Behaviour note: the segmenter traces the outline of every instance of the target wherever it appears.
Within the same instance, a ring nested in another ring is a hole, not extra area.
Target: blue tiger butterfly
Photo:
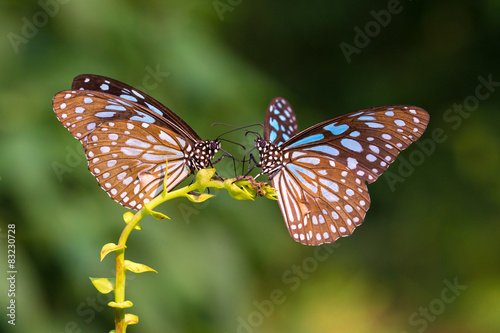
[[[299,133],[295,114],[287,101],[279,96],[272,100],[266,113],[263,139],[257,139],[255,145],[259,152],[262,174],[267,174],[278,193],[278,202],[289,232],[294,240],[306,245],[317,245],[334,242],[340,237],[349,236],[363,221],[370,204],[370,199],[366,184],[374,182],[396,158],[398,154],[423,134],[429,121],[429,114],[419,107],[403,105],[381,106],[349,113],[317,124]]]
[[[96,75],[80,75],[73,79],[72,90],[58,92],[53,99],[53,109],[58,119],[84,146],[90,172],[95,176],[99,184],[111,198],[127,208],[139,210],[147,203],[162,192],[167,160],[168,164],[166,183],[166,189],[171,190],[193,172],[208,167],[220,147],[220,141],[202,140],[194,130],[176,114],[148,95],[128,85],[113,79]]]

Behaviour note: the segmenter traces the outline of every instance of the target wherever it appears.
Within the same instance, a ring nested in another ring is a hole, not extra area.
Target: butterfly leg
[[[261,167],[260,163],[256,161],[255,156],[254,158],[253,154],[249,154],[248,165],[247,171],[245,175],[246,176],[256,167]],[[254,162],[253,166],[250,165],[251,160],[252,161]],[[243,162],[246,162],[244,158]],[[244,170],[244,166],[243,164],[243,168]]]
[[[209,164],[212,166],[216,164],[222,160],[223,158],[228,157],[232,159],[233,161],[233,169],[235,177],[237,175],[236,166],[236,162],[240,162],[241,163],[242,161],[234,157],[234,156],[227,151],[220,149],[226,153],[221,156],[221,157],[214,162]]]

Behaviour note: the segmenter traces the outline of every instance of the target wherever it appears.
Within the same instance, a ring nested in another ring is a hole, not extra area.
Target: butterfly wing
[[[307,245],[319,245],[326,242],[334,242],[338,237],[350,235],[354,231],[355,227],[361,224],[370,204],[370,199],[365,183],[345,166],[319,154],[298,150],[289,155],[285,154],[286,165],[272,180],[273,187],[277,189],[279,194],[278,201],[289,232],[293,239]]]
[[[293,239],[307,245],[319,245],[326,242],[334,242],[338,237],[351,235],[356,226],[362,223],[370,204],[369,195],[367,191],[365,181],[372,182],[378,178],[399,153],[422,135],[429,121],[429,117],[426,111],[420,108],[411,106],[384,106],[351,113],[323,122],[301,132],[282,144],[282,169],[272,177],[273,186],[279,191],[279,204],[289,231]]]
[[[269,105],[266,114],[264,129],[264,138],[269,141],[279,146],[292,137],[298,132],[298,126],[294,111],[286,100],[281,97],[275,97]]]
[[[151,115],[158,117],[161,122],[173,128],[176,132],[188,137],[195,142],[201,140],[197,133],[180,117],[164,105],[145,93],[136,89],[131,86],[117,80],[103,76],[88,74],[83,74],[74,78],[72,85],[72,90],[86,90],[99,92],[109,94],[134,103],[141,106],[146,110],[149,110]]]
[[[429,121],[429,115],[425,110],[414,106],[396,105],[394,106],[384,106],[367,109],[340,116],[313,126],[301,132],[285,143],[285,151],[300,148],[306,151],[316,152],[330,157],[335,161],[346,166],[361,179],[372,183],[382,174],[395,159],[399,153],[420,137],[425,130]]]
[[[190,169],[187,165],[185,155],[183,151],[186,147],[186,141],[181,137],[173,132],[152,124],[146,124],[138,122],[106,122],[101,125],[88,136],[85,148],[90,172],[95,176],[101,186],[115,201],[128,208],[138,210],[163,191],[163,180],[168,167],[168,176],[165,183],[167,191],[171,190],[191,173]]]
[[[196,143],[177,131],[177,126],[172,126],[157,114],[134,102],[112,95],[95,91],[79,90],[77,91],[64,91],[56,94],[53,100],[53,108],[58,119],[71,133],[76,138],[80,140],[85,148],[89,169],[109,196],[127,208],[138,210],[152,198],[161,192],[166,160],[168,159],[168,168],[167,189],[171,189],[190,174],[189,155]]]

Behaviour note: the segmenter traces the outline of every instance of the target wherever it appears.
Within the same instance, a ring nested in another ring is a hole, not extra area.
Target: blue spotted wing
[[[82,75],[75,78],[71,90],[63,91],[54,96],[53,103],[54,112],[61,123],[70,131],[73,136],[81,141],[85,149],[89,169],[109,196],[127,208],[138,210],[163,191],[164,172],[168,172],[165,185],[168,191],[172,189],[194,171],[207,167],[220,146],[219,141],[203,141],[180,117],[148,95],[121,82],[97,75]]]
[[[127,101],[132,102],[143,107],[143,109],[148,110],[151,115],[164,126],[171,128],[175,131],[188,137],[194,142],[201,140],[197,133],[181,118],[167,107],[150,96],[128,85],[117,80],[102,76],[85,74],[75,77],[72,84],[72,90],[82,90],[99,92],[109,94]]]
[[[269,174],[273,185],[278,190],[278,201],[289,232],[293,239],[307,245],[317,245],[334,241],[340,237],[350,235],[363,221],[370,204],[370,200],[366,185],[376,180],[395,159],[399,153],[422,135],[429,121],[429,117],[426,111],[415,106],[396,106],[379,107],[353,112],[315,125],[297,134],[277,147],[266,134],[263,140],[258,140],[256,145],[260,153],[261,166],[264,174]],[[265,127],[271,125],[266,122]]]
[[[269,105],[266,115],[264,130],[264,137],[268,139],[271,142],[278,146],[285,142],[298,133],[298,127],[295,113],[287,101],[281,97],[275,97]]]

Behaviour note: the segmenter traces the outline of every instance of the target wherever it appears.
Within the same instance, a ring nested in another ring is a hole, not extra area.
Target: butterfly
[[[190,126],[172,111],[148,95],[128,85],[113,79],[96,75],[80,75],[73,79],[72,90],[61,91],[53,97],[53,108],[58,120],[84,145],[89,170],[96,178],[99,184],[111,198],[127,208],[139,210],[147,203],[162,192],[165,172],[169,172],[165,182],[167,191],[172,189],[193,172],[208,167],[215,154],[221,147],[219,141],[202,140]]]
[[[267,110],[264,126],[264,139],[256,139],[255,146],[259,151],[261,174],[267,174],[278,194],[278,202],[289,232],[294,240],[306,245],[317,245],[334,242],[337,238],[351,235],[356,227],[362,223],[370,204],[370,199],[366,184],[374,182],[396,158],[398,154],[423,134],[429,121],[429,114],[419,107],[400,105],[375,107],[346,114],[317,124],[299,133],[295,114],[288,102],[280,97],[276,97],[271,102]]]

